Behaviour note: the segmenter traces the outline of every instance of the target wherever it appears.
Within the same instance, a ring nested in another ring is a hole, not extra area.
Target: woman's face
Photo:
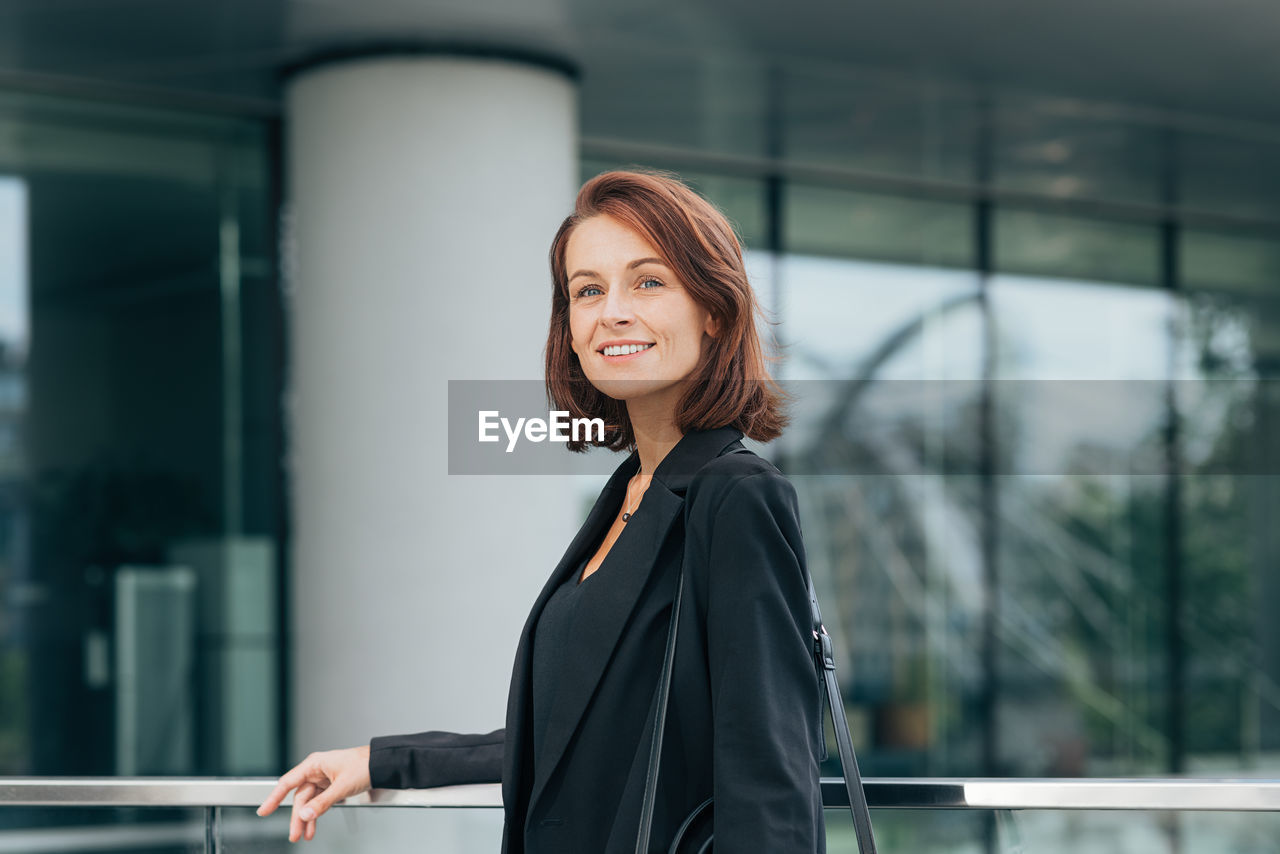
[[[608,215],[596,215],[576,225],[566,245],[565,258],[568,275],[569,317],[572,345],[590,382],[607,396],[633,404],[641,400],[674,409],[685,380],[699,363],[707,341],[717,333],[710,313],[696,304],[680,279],[660,260],[658,251],[638,233]]]

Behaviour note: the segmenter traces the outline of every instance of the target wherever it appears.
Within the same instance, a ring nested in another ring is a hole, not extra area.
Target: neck
[[[647,482],[663,459],[680,440],[684,434],[676,427],[673,410],[654,412],[629,405],[628,412],[635,437],[635,441],[640,460],[641,479]]]

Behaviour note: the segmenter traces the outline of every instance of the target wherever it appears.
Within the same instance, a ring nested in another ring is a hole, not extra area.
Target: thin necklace
[[[627,500],[622,517],[623,523],[627,522],[632,515],[635,509],[630,506],[630,489],[628,489]],[[638,469],[636,477],[638,478],[642,471]]]

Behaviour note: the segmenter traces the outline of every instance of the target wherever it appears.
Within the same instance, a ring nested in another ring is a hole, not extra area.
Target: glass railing
[[[1129,854],[1260,854],[1280,851],[1280,779],[899,779],[877,778],[864,781],[882,854],[1066,854],[1070,852]],[[254,811],[276,784],[273,778],[25,778],[0,778],[0,853],[136,851],[194,854],[285,851],[288,847],[288,803],[275,815],[260,819]],[[418,790],[376,790],[346,802],[321,819],[309,850],[341,852],[496,852],[502,836],[501,790],[496,784]],[[843,783],[837,778],[823,778],[829,854],[857,851]]]

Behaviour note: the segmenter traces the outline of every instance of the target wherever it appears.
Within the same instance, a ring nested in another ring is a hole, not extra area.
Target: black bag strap
[[[817,601],[816,593],[810,579],[809,590],[814,626],[815,657],[825,676],[826,691],[832,715],[833,726],[840,755],[845,785],[854,822],[859,851],[863,854],[876,854],[876,850],[869,810],[861,777],[835,672],[832,643],[822,621]]]
[[[860,854],[877,854],[868,806],[836,677],[832,642],[823,624],[812,580],[806,577],[810,597],[815,668],[820,675],[819,684],[824,685],[840,755],[845,784]],[[679,616],[684,585],[683,565],[680,571],[665,651],[663,669],[660,679],[657,710],[636,848],[637,854],[647,854],[649,842],[671,679]],[[745,449],[735,449],[732,453],[751,452]]]

